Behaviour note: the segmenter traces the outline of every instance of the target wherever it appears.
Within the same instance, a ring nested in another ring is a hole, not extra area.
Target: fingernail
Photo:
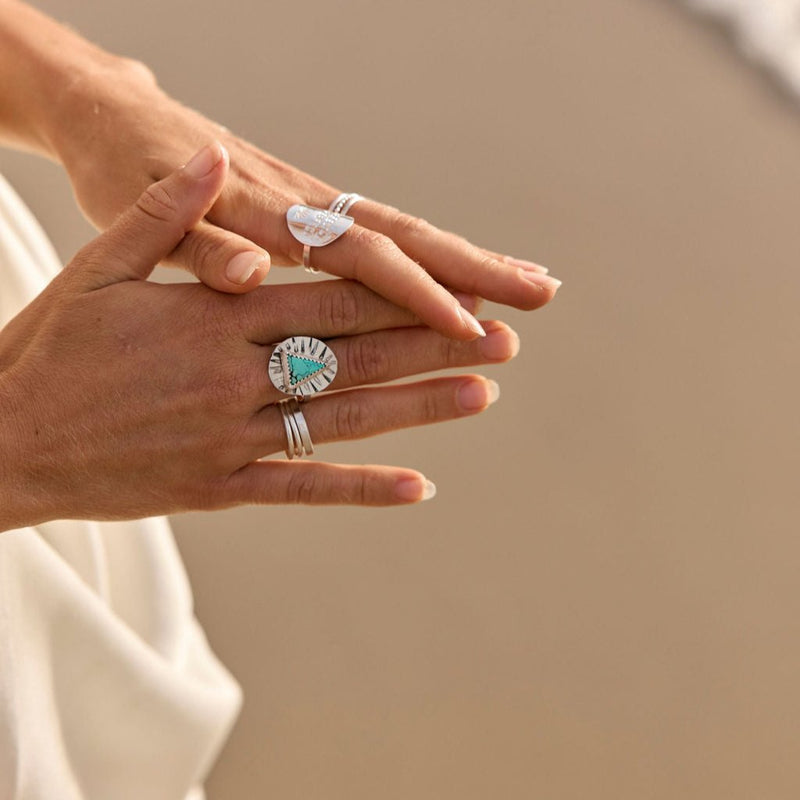
[[[503,328],[488,331],[486,338],[480,340],[479,345],[479,351],[483,357],[491,361],[507,361],[514,357],[518,354],[520,347],[520,340],[516,332],[504,326]]]
[[[497,401],[500,393],[499,386],[494,380],[471,380],[460,387],[457,394],[457,402],[461,409],[469,412],[482,410]]]
[[[203,148],[197,153],[192,158],[183,168],[184,172],[192,179],[198,180],[209,174],[225,155],[225,150],[218,142]]]
[[[476,318],[467,310],[459,306],[457,310],[460,317],[465,327],[472,333],[478,336],[485,337],[486,333]]]
[[[512,265],[519,267],[527,271],[530,271],[541,274],[547,274],[550,270],[546,267],[527,260],[515,258],[510,256],[505,256],[503,260]]]
[[[453,292],[453,295],[462,307],[473,314],[479,309],[482,303],[482,299],[474,295],[458,292]]]
[[[268,262],[268,258],[262,253],[258,253],[251,251],[245,251],[233,257],[229,262],[226,268],[226,278],[233,283],[238,285],[242,285],[246,283],[262,263]]]
[[[528,271],[521,269],[519,274],[524,279],[533,284],[554,292],[562,285],[562,281],[548,275],[544,275]]]
[[[409,502],[418,502],[428,500],[432,498],[436,495],[436,487],[434,483],[424,478],[422,487],[419,479],[405,479],[398,482],[395,489],[395,492],[398,499]]]

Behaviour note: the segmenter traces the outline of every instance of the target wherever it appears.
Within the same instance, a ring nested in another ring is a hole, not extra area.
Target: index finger
[[[242,333],[252,342],[266,344],[285,338],[288,332],[299,332],[319,338],[360,334],[383,329],[416,326],[420,324],[421,319],[405,307],[398,306],[356,281],[334,279],[315,283],[287,284],[257,288],[245,296],[218,297],[219,302],[229,302],[235,309],[235,330]],[[451,296],[451,300],[475,311],[478,304],[476,298],[463,295]]]

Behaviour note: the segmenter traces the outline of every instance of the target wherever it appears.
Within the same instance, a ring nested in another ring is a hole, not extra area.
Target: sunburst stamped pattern
[[[268,366],[268,373],[271,381],[279,391],[289,395],[307,397],[327,389],[336,376],[338,364],[335,354],[323,341],[309,336],[293,336],[277,345],[270,358]]]

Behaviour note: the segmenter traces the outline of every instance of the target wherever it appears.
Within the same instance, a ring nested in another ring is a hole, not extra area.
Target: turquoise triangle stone
[[[290,375],[290,384],[293,386],[305,379],[321,371],[326,367],[325,363],[316,360],[295,356],[288,353],[288,360]]]

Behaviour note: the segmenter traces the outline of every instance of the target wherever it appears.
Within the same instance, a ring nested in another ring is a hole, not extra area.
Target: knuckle
[[[161,222],[167,222],[173,220],[178,212],[178,205],[162,181],[150,185],[138,198],[136,206],[139,211],[149,217]]]
[[[373,381],[382,379],[388,372],[389,366],[389,359],[386,351],[373,337],[367,336],[355,339],[351,341],[347,351],[347,365],[350,381],[355,384]]]
[[[481,253],[478,263],[479,270],[486,275],[492,277],[499,277],[506,271],[506,266],[500,262],[490,254]]]
[[[366,228],[358,228],[355,236],[357,248],[373,255],[380,255],[390,251],[395,251],[397,248],[393,240],[385,234]]]
[[[252,390],[251,381],[242,370],[219,372],[212,377],[207,377],[202,388],[208,407],[215,409],[240,408],[248,399],[252,399]]]
[[[351,439],[358,438],[363,435],[364,429],[364,413],[361,404],[350,399],[337,404],[332,421],[333,435],[333,439]]]
[[[118,63],[124,74],[129,76],[134,79],[144,81],[150,85],[155,86],[156,82],[156,77],[152,70],[145,64],[138,60],[126,57],[123,57]]]
[[[359,476],[357,479],[351,480],[338,487],[337,494],[338,500],[344,504],[353,505],[368,505],[371,497],[374,493],[371,490],[369,479],[365,476]]]
[[[464,343],[452,339],[441,337],[440,344],[442,351],[442,357],[445,367],[455,367],[463,365],[465,358]]]
[[[432,225],[423,219],[407,214],[403,213],[395,220],[395,225],[398,235],[407,238],[421,238],[426,236],[434,230]]]
[[[353,265],[354,278],[359,279],[368,274],[370,265],[374,267],[376,262],[383,260],[393,260],[401,252],[392,239],[381,233],[365,228],[361,228],[356,231],[354,242],[354,251],[356,255]]]
[[[221,252],[225,246],[212,235],[190,232],[182,242],[181,249],[189,267],[194,275],[199,277],[206,269],[219,261]]]
[[[420,420],[422,424],[428,424],[440,420],[443,416],[439,395],[433,391],[426,391],[421,395],[419,408]]]
[[[186,309],[183,316],[196,322],[195,330],[202,331],[202,337],[198,337],[198,343],[212,341],[217,344],[230,337],[231,331],[235,331],[238,318],[232,303],[233,297],[225,294],[207,291],[204,286],[197,285],[191,303]]]
[[[332,326],[332,330],[342,333],[347,333],[356,328],[359,320],[359,306],[355,293],[355,285],[341,281],[335,284],[320,295],[319,318]]]
[[[321,482],[319,477],[315,471],[303,469],[297,469],[292,473],[287,481],[285,492],[285,498],[286,502],[294,504],[303,504],[312,502],[322,490]]]

